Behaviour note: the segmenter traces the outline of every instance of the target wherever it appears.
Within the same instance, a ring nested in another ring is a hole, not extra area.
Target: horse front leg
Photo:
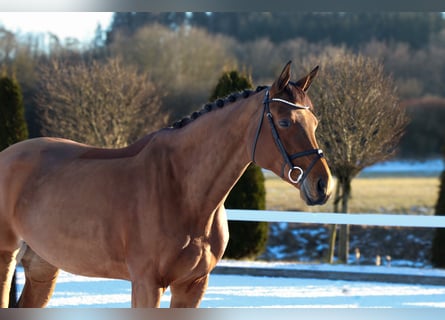
[[[163,295],[166,289],[150,281],[142,281],[141,279],[132,281],[132,299],[131,297],[132,308],[159,308],[162,295]]]
[[[172,296],[170,306],[172,308],[195,308],[199,307],[199,305],[206,290],[208,286],[209,274],[205,275],[205,276],[190,282],[175,284],[174,282],[170,287]]]

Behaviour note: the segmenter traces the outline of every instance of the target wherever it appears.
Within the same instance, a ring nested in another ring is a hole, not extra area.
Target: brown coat
[[[209,274],[223,255],[228,239],[227,220],[223,204],[227,194],[252,160],[252,149],[260,117],[266,117],[262,112],[264,90],[205,114],[179,129],[168,128],[150,134],[127,148],[115,150],[101,149],[67,140],[54,138],[31,139],[14,145],[0,153],[0,264],[1,306],[8,306],[8,292],[18,250],[22,244],[22,262],[25,268],[26,284],[19,302],[19,306],[42,307],[49,301],[59,269],[82,275],[126,279],[132,282],[132,307],[158,307],[162,293],[170,286],[172,295],[171,307],[197,307],[207,286]],[[291,108],[284,103],[274,102],[269,105],[285,148],[290,154],[318,147],[315,138],[316,119],[311,111]],[[295,185],[308,203],[324,203],[330,194],[331,177],[326,161],[322,158],[315,163],[307,179]],[[283,159],[275,144],[268,126],[264,122],[257,136],[255,158],[257,164],[280,175],[283,165]],[[305,93],[314,75],[310,74],[295,84],[290,84],[290,63],[270,89],[270,96],[312,106]],[[296,165],[304,169],[312,162],[308,157],[293,160]],[[280,119],[286,119],[292,124],[284,129],[280,127]]]

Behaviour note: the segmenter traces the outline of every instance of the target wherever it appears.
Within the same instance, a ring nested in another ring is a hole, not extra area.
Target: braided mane
[[[172,128],[177,129],[181,128],[185,126],[202,115],[212,111],[213,110],[223,108],[226,104],[230,104],[235,102],[240,98],[248,98],[251,94],[259,92],[269,87],[266,86],[259,86],[254,90],[245,90],[237,93],[233,93],[222,99],[218,99],[212,103],[205,104],[201,110],[193,112],[190,116],[185,117],[182,119],[175,122],[171,125]]]

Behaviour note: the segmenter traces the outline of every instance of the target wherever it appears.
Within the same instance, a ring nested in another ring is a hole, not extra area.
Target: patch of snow
[[[202,308],[214,307],[273,308],[360,308],[364,307],[395,308],[403,307],[416,308],[445,308],[445,286],[438,286],[410,284],[398,284],[352,281],[271,277],[262,277],[242,275],[227,275],[211,274],[208,289],[201,304]],[[68,307],[82,308],[86,307],[91,308],[130,307],[131,301],[131,286],[129,281],[81,277],[61,271],[54,294],[48,306],[53,308]],[[252,268],[264,267],[271,268],[294,268],[331,271],[366,272],[394,272],[415,275],[424,275],[445,277],[445,270],[362,266],[326,265],[328,264],[311,265],[277,262],[272,263],[255,261],[251,262],[224,260],[218,264],[224,266],[238,266]],[[172,295],[168,289],[161,301],[161,307],[168,307]],[[24,280],[23,269],[19,268],[18,273],[19,291],[23,286]]]
[[[300,270],[307,270],[331,272],[344,272],[367,273],[373,273],[394,274],[405,275],[428,276],[445,277],[445,269],[422,268],[404,267],[399,267],[395,268],[382,266],[341,264],[328,264],[324,263],[316,264],[294,263],[290,262],[277,262],[255,261],[222,260],[218,264],[218,266],[253,268],[270,268]]]
[[[391,160],[377,163],[371,166],[367,167],[362,170],[362,174],[366,175],[369,174],[378,174],[399,173],[397,174],[406,173],[412,175],[437,175],[445,169],[445,162],[440,158],[435,159],[431,159],[423,161],[415,160]],[[276,175],[269,170],[263,169],[263,173],[265,177],[273,177]]]
[[[378,163],[366,168],[361,172],[365,173],[409,173],[421,175],[426,174],[435,174],[441,172],[445,169],[445,165],[443,159],[432,159],[423,161],[411,160],[392,160]]]

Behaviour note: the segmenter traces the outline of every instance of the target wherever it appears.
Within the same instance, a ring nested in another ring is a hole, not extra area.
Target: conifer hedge
[[[20,87],[16,80],[7,76],[2,76],[0,79],[0,151],[17,142],[24,140],[28,138],[28,131],[25,119],[25,113],[22,95]]]
[[[445,228],[437,228],[433,239],[431,260],[433,267],[440,268],[445,268]],[[445,169],[441,175],[439,194],[435,209],[435,215],[440,216],[445,216]],[[445,146],[443,153],[445,158]]]
[[[225,258],[240,259],[253,259],[262,253],[265,249],[268,238],[268,222],[237,222],[229,221],[229,227],[230,239],[225,254]],[[251,164],[231,191],[228,196],[225,203],[225,207],[229,209],[244,209],[265,210],[265,194],[264,177],[260,167]],[[242,75],[234,70],[225,73],[221,76],[209,100],[214,100],[218,98],[222,98],[232,93],[252,88],[252,83],[249,77]]]

